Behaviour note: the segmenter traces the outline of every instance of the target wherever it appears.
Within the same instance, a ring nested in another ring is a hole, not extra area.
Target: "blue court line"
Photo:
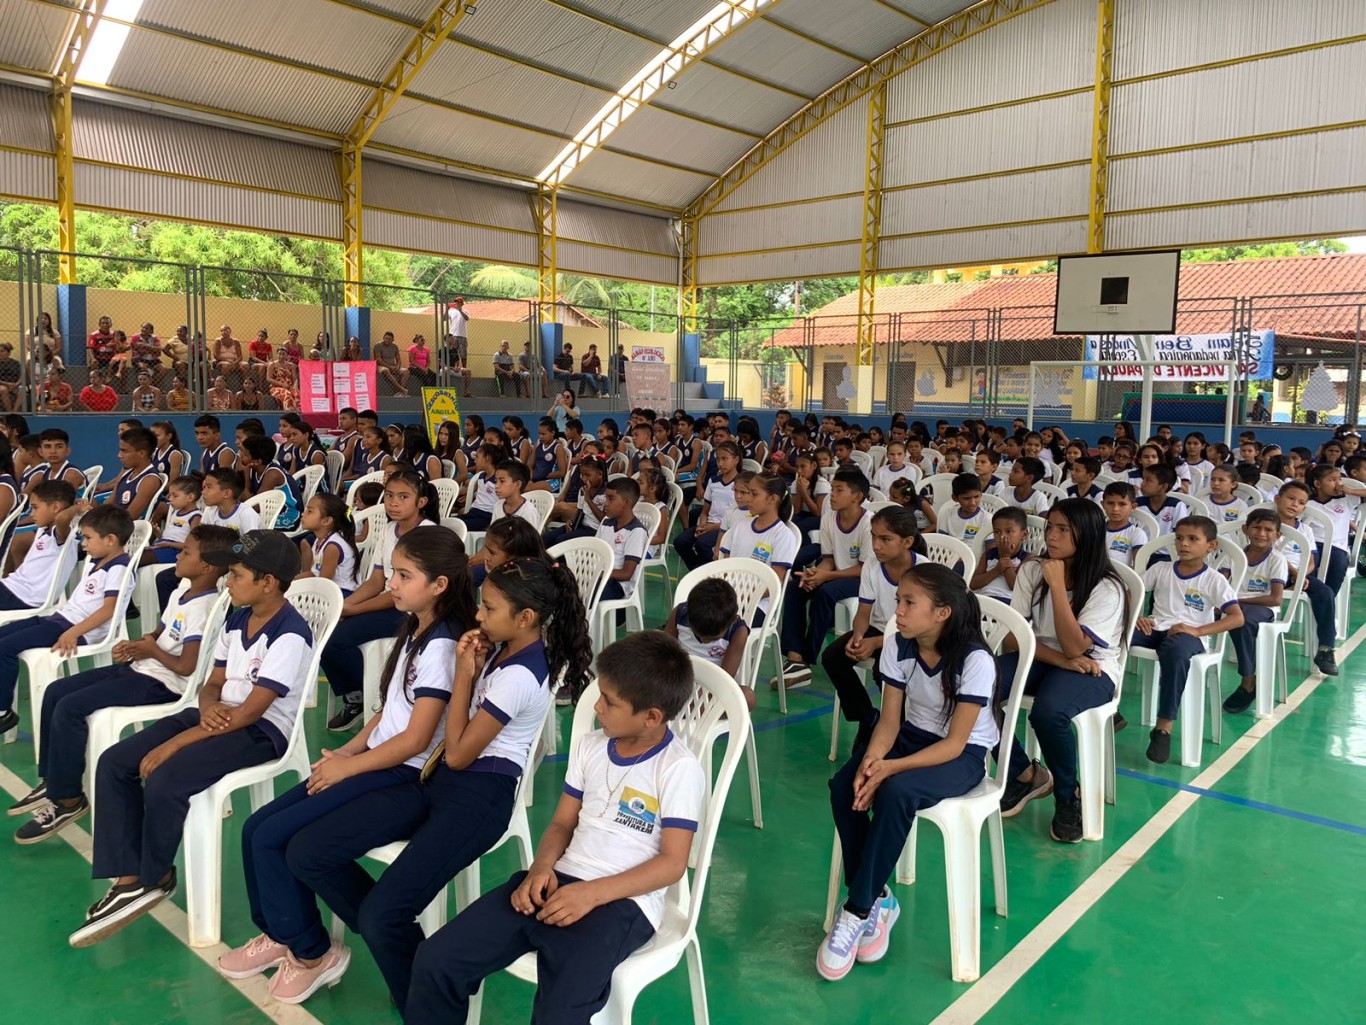
[[[1269,813],[1299,821],[1317,825],[1359,836],[1366,836],[1366,827],[1331,819],[1183,783],[1125,768],[1117,768],[1117,774],[1130,778],[1180,791],[1187,792],[1237,806]]]

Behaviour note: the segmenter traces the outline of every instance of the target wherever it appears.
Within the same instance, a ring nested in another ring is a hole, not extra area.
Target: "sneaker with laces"
[[[1071,800],[1057,801],[1054,814],[1049,833],[1056,842],[1071,844],[1079,843],[1083,839],[1081,801],[1075,797]]]
[[[1325,676],[1336,676],[1340,674],[1334,650],[1326,648],[1321,650],[1313,657],[1313,662],[1317,669]]]
[[[174,871],[165,882],[148,886],[137,882],[124,885],[112,885],[106,895],[88,909],[86,923],[70,935],[69,942],[72,947],[81,948],[92,946],[108,938],[151,910],[175,891],[176,884]]]
[[[1150,742],[1146,754],[1147,759],[1158,764],[1164,764],[1169,761],[1171,746],[1171,733],[1154,727],[1150,733]]]
[[[353,727],[362,716],[362,705],[358,702],[344,701],[341,708],[327,723],[327,730],[334,732],[344,732]]]
[[[39,843],[50,838],[67,825],[89,813],[89,802],[82,796],[76,804],[68,806],[61,805],[54,802],[47,802],[35,812],[32,819],[19,828],[15,835],[15,840],[18,844],[27,845]]]
[[[808,685],[811,680],[811,668],[804,663],[790,660],[785,660],[782,667],[781,679],[776,676],[771,679],[770,686],[772,690],[777,690],[781,684],[787,689],[794,689]]]
[[[1046,796],[1053,792],[1053,778],[1050,772],[1036,760],[1031,763],[1033,770],[1033,775],[1029,781],[1014,779],[1008,781],[1001,800],[1001,816],[1006,819],[1017,815],[1029,801]]]
[[[47,796],[46,781],[39,783],[36,787],[9,807],[7,813],[11,817],[22,815],[35,811],[47,803]]]
[[[0,713],[0,735],[6,734],[18,727],[20,720],[18,713],[12,709],[7,709]]]
[[[243,946],[230,951],[218,959],[217,965],[221,975],[231,979],[242,979],[249,978],[282,964],[288,954],[288,948],[263,934],[259,934]]]
[[[283,962],[268,984],[268,991],[272,997],[284,1003],[300,1004],[323,986],[333,987],[337,984],[349,966],[350,954],[349,948],[334,944],[315,967],[306,966],[287,953]]]
[[[886,886],[869,916],[874,928],[860,936],[856,949],[856,960],[860,963],[873,963],[882,959],[887,952],[890,934],[900,915],[899,902]]]
[[[841,906],[832,927],[819,948],[817,960],[817,970],[822,977],[829,981],[839,981],[847,975],[855,963],[858,944],[865,935],[870,935],[876,927],[876,916],[871,914],[866,918],[859,918]]]
[[[1224,711],[1233,714],[1241,713],[1251,706],[1255,699],[1255,691],[1251,691],[1239,686],[1224,700],[1222,707]]]

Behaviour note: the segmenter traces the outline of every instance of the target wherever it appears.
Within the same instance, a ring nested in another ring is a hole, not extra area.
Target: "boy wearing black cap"
[[[313,639],[308,623],[284,596],[299,567],[299,549],[279,531],[248,531],[229,550],[201,553],[207,563],[228,566],[227,587],[237,611],[230,614],[215,647],[214,665],[198,696],[198,707],[162,719],[103,753],[95,776],[97,815],[94,832],[93,877],[114,879],[108,893],[89,908],[85,924],[69,937],[72,947],[87,947],[109,937],[176,891],[174,864],[191,798],[233,771],[274,760],[284,753],[307,683],[305,676],[311,663]]]

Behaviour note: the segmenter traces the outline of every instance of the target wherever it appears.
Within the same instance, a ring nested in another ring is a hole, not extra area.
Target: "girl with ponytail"
[[[784,582],[800,547],[797,537],[787,523],[793,510],[785,479],[775,473],[762,473],[753,476],[750,482],[750,517],[741,521],[729,530],[720,541],[720,555],[751,558],[769,565],[777,574],[780,584]],[[763,598],[756,612],[752,627],[762,625],[768,609],[768,598]]]

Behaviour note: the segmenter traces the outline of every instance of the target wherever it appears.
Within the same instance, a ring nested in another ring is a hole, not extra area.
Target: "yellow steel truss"
[[[73,111],[72,88],[81,59],[104,11],[106,0],[82,0],[69,28],[55,71],[51,105],[55,151],[56,184],[55,195],[58,219],[59,284],[76,284],[76,261],[74,255],[76,244],[73,138]]]
[[[867,126],[867,143],[863,226],[860,256],[857,366],[872,366],[874,357],[876,280],[879,268],[880,231],[882,210],[885,120],[887,84],[884,80],[874,88],[870,96]]]
[[[810,102],[753,148],[714,183],[689,207],[688,214],[694,217],[704,216],[780,154],[819,125],[868,94],[879,84],[968,38],[1021,14],[1048,4],[1053,0],[984,0],[973,7],[927,30],[854,73]]]
[[[695,219],[684,217],[677,222],[680,262],[679,287],[679,315],[687,332],[697,332],[698,290],[698,262],[697,239],[698,224]]]
[[[533,220],[537,228],[538,242],[538,297],[541,322],[551,322],[554,318],[554,305],[557,299],[557,210],[558,196],[557,189],[547,184],[542,184],[530,196]]]
[[[1094,91],[1090,187],[1088,209],[1087,252],[1100,253],[1105,250],[1105,223],[1108,193],[1110,113],[1114,34],[1114,0],[1098,0],[1097,15],[1096,69]]]
[[[343,209],[344,287],[347,306],[362,305],[363,243],[362,161],[364,149],[383,120],[398,102],[439,47],[463,19],[468,8],[462,0],[441,0],[380,85],[376,88],[343,142],[339,171]]]

